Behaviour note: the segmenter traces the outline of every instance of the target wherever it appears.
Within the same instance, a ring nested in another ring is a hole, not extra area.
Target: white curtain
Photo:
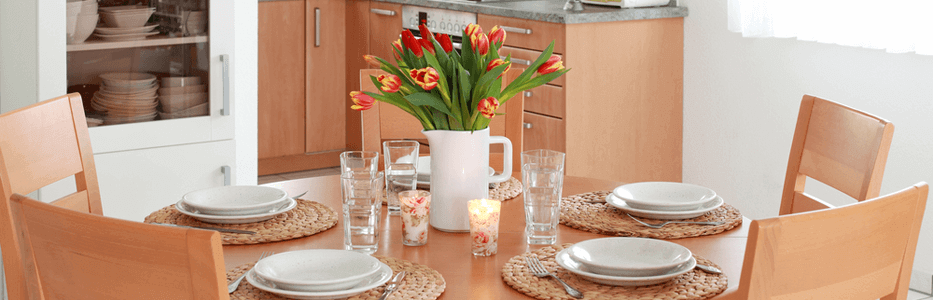
[[[736,0],[728,0],[728,30],[741,33],[745,37],[795,37],[800,40],[884,50],[891,53],[901,53],[914,52],[918,54],[933,55],[933,0]]]

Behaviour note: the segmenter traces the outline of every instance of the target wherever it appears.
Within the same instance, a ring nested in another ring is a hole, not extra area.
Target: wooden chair
[[[3,198],[0,208],[0,244],[2,251],[5,273],[10,299],[24,299],[24,268],[19,250],[19,243],[13,233],[14,226],[9,205],[7,201],[14,193],[27,194],[52,183],[74,175],[77,191],[52,203],[78,211],[102,215],[102,210],[98,183],[82,101],[79,94],[73,93],[38,103],[0,115],[0,194]]]
[[[929,188],[926,183],[922,182],[903,190],[884,196],[840,207],[752,221],[738,290],[723,295],[723,299],[841,299],[854,300],[863,299],[902,300],[906,299],[919,234]]]
[[[860,201],[879,196],[884,169],[894,130],[894,125],[886,120],[841,104],[805,94],[802,100],[789,158],[779,214],[783,215],[832,207],[832,205],[805,193],[804,189],[807,177],[820,181]]]
[[[11,295],[11,299],[117,299],[230,299],[226,289],[226,279],[220,233],[214,231],[170,227],[133,222],[70,210],[31,199],[15,193],[8,202],[11,207],[15,234],[21,240],[22,264],[26,266],[25,295]]]
[[[383,103],[377,101],[372,108],[361,112],[362,150],[382,152],[382,142],[388,140],[418,140],[422,145],[420,151],[421,155],[429,154],[427,140],[421,132],[422,126],[415,118],[395,106]],[[521,157],[523,133],[522,121],[523,117],[523,94],[519,93],[498,108],[497,112],[506,114],[494,117],[489,125],[491,136],[504,136],[510,140],[513,149],[512,168],[513,172],[521,171]],[[386,72],[378,69],[365,69],[360,71],[361,91],[378,92],[369,75],[377,76]],[[490,155],[490,166],[501,172],[502,158],[501,147],[498,150],[495,147]],[[503,76],[503,86],[521,74],[522,69],[512,69]]]

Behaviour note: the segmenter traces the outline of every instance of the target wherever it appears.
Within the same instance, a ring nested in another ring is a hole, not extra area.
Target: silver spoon
[[[698,264],[696,264],[696,268],[700,269],[707,272],[715,274],[721,274],[722,272],[720,269],[710,266]]]
[[[652,228],[658,229],[668,224],[676,223],[681,224],[685,224],[708,225],[721,225],[725,222],[703,222],[681,221],[668,221],[658,224],[652,224],[646,223],[634,217],[630,214],[626,213],[630,218],[643,225]]]

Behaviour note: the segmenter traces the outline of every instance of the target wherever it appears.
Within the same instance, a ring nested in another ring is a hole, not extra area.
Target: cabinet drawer
[[[529,50],[505,46],[499,49],[499,55],[502,57],[512,56],[513,67],[527,69],[531,64],[535,60],[543,53],[540,51]],[[557,78],[549,83],[560,86],[564,85],[566,74]],[[561,58],[563,61],[563,58],[560,54]]]
[[[563,119],[565,115],[565,93],[562,87],[547,84],[524,91],[524,110]]]
[[[563,24],[551,23],[546,22],[486,15],[481,14],[477,16],[477,22],[487,34],[495,25],[505,29],[507,33],[505,45],[542,51],[553,41],[555,42],[554,53],[564,53],[564,38],[565,28]]]
[[[533,113],[525,112],[524,115],[523,150],[544,149],[548,149],[563,152],[565,152],[566,131],[563,120]]]

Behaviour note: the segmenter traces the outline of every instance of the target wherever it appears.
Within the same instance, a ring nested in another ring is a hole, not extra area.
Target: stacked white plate
[[[313,249],[287,252],[270,256],[259,261],[246,276],[248,282],[259,289],[293,299],[329,299],[344,298],[360,294],[368,290],[379,286],[387,282],[392,275],[391,267],[368,255],[348,250]]]
[[[149,73],[116,72],[101,74],[102,83],[99,91],[95,93],[91,101],[91,107],[100,111],[104,111],[103,124],[116,124],[129,123],[154,120],[157,114],[156,109],[158,105],[156,93],[158,86],[155,76]]]
[[[646,238],[613,237],[588,240],[574,245],[559,252],[555,257],[556,262],[563,268],[588,280],[602,284],[618,286],[638,286],[655,284],[665,282],[690,271],[695,267],[696,261],[690,250],[680,245],[666,241]]]
[[[195,191],[185,194],[175,207],[181,213],[205,222],[227,224],[237,224],[257,222],[270,219],[277,215],[297,207],[297,201],[289,197],[286,192],[278,188],[262,186],[223,186]]]
[[[719,207],[724,203],[723,199],[712,190],[708,188],[696,185],[674,182],[640,182],[617,187],[605,200],[608,204],[623,210],[632,215],[646,218],[666,220],[688,219],[700,216]]]
[[[429,188],[431,179],[431,160],[430,156],[420,156],[418,160],[417,170],[417,176],[416,180],[419,188]],[[491,177],[495,174],[495,170],[490,166],[488,170]]]
[[[195,76],[188,77],[162,77],[162,84],[163,88],[159,89],[159,101],[161,104],[161,109],[159,114],[162,119],[168,119],[207,115],[209,113],[208,106],[208,96],[206,86],[201,81],[201,77]]]
[[[99,8],[100,14],[107,27],[99,26],[95,29],[95,35],[106,41],[122,41],[141,40],[147,37],[158,33],[155,29],[158,25],[147,25],[146,23],[149,18],[154,12],[155,8],[151,7],[132,5],[116,6]]]

